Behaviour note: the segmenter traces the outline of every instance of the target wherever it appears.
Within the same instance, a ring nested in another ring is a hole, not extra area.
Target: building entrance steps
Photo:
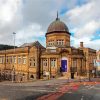
[[[69,79],[65,76],[57,78],[58,79]]]

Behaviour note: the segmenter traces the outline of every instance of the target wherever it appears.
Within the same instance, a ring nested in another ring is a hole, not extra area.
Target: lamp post
[[[12,73],[12,82],[14,82],[14,76],[15,72],[14,63],[13,61]],[[15,52],[15,37],[16,33],[14,32],[13,31],[14,41],[14,54]],[[13,57],[13,59],[14,59],[14,58]]]
[[[91,69],[91,64],[89,64],[89,81],[91,81],[91,79],[90,72],[91,74],[90,70],[91,72],[90,67]]]

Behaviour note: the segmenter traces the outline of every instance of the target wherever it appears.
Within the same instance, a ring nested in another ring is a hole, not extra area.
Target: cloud
[[[100,1],[98,0],[89,0],[91,1],[81,6],[77,5],[76,6],[76,7],[70,10],[66,13],[66,15],[68,19],[72,26],[73,24],[74,28],[75,26],[80,27],[84,25],[86,23],[91,21],[92,20],[97,20],[95,21],[99,20],[100,15],[100,11],[97,9],[99,9]]]
[[[16,31],[20,29],[22,23],[22,19],[23,19],[21,14],[21,10],[22,4],[21,0],[0,0],[0,44],[12,44],[12,35],[10,35],[14,32],[12,31]]]
[[[76,30],[75,37],[80,38],[86,37],[90,37],[91,38],[94,34],[95,36],[95,32],[100,28],[100,23],[93,20],[93,21],[87,23],[82,27]]]
[[[19,45],[20,45],[26,42],[31,42],[36,41],[36,39],[40,37],[41,39],[41,37],[45,37],[44,33],[45,32],[41,31],[41,26],[39,24],[35,23],[31,24],[29,24],[29,25],[24,27],[20,30],[17,32],[16,37],[16,41],[17,39],[16,44]]]
[[[21,14],[20,9],[22,5],[22,4],[20,0],[1,0],[0,3],[0,28],[3,28],[8,26],[9,25],[13,24],[11,27],[15,24],[18,24],[13,22],[16,22],[21,19],[21,15],[20,12]]]
[[[52,13],[56,7],[55,6],[55,5],[57,1],[58,0],[42,0],[42,2],[39,1],[41,0],[1,0],[0,3],[0,43],[3,44],[13,44],[12,38],[13,39],[12,33],[14,32],[18,33],[15,35],[17,36],[16,39],[17,45],[19,42],[22,43],[22,42],[18,41],[20,40],[25,41],[23,40],[27,38],[27,41],[30,40],[30,37],[34,37],[33,38],[33,42],[35,38],[34,38],[37,34],[38,37],[42,36],[40,34],[44,33],[44,35],[45,35],[47,28],[51,21],[54,20],[54,15],[52,15]],[[40,27],[42,28],[38,30],[40,31],[38,31],[30,27],[38,28]],[[27,37],[24,36],[24,39],[23,36],[23,32]],[[56,11],[55,13],[55,19],[56,17]]]
[[[77,47],[77,49],[80,45],[80,42],[83,42],[84,43],[84,47],[91,48],[97,50],[99,50],[100,48],[100,39],[99,39],[92,41],[91,40],[91,39],[87,37],[82,38],[78,39],[80,38],[76,38],[72,36],[71,37],[71,45]]]
[[[32,42],[36,40],[36,39],[40,41],[43,45],[43,41],[45,44],[45,34],[49,25],[52,21],[56,19],[56,15],[57,9],[60,14],[61,19],[68,25],[70,32],[71,32],[75,33],[73,35],[75,39],[73,43],[74,45],[78,44],[79,40],[80,42],[82,38],[86,39],[87,37],[87,43],[90,43],[94,41],[91,41],[91,39],[95,34],[98,29],[100,29],[100,12],[99,10],[100,0],[58,0],[16,0],[0,0],[0,43],[5,44],[13,44],[13,37],[12,33],[15,32],[16,32],[16,45],[23,44],[21,43],[28,42]]]
[[[69,23],[70,29],[71,32],[74,33],[74,42],[72,42],[74,46],[75,44],[76,46],[80,43],[77,42],[81,42],[84,41],[86,45],[87,46],[91,47],[89,46],[93,45],[92,47],[96,49],[100,49],[100,44],[99,46],[100,39],[96,40],[91,40],[96,34],[97,30],[99,30],[100,28],[100,12],[99,10],[100,0],[92,0],[88,1],[85,5],[84,3],[82,6],[78,5],[74,8],[69,10],[66,14],[67,18],[68,18],[67,21]],[[97,33],[100,34],[100,32]],[[99,43],[96,43],[97,42]]]

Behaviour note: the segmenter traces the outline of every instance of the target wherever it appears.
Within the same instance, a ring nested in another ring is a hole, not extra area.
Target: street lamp
[[[14,73],[15,75],[14,71],[15,73],[14,63],[13,61],[12,73],[12,82],[14,82]],[[16,33],[14,32],[13,31],[14,41],[14,54],[15,52],[15,37]],[[14,59],[14,58],[13,57],[13,59]]]
[[[89,74],[89,81],[91,81],[91,64],[89,64],[89,72],[88,70]]]

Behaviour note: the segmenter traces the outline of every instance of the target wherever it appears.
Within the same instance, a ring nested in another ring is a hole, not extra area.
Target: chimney
[[[83,42],[80,42],[80,47],[83,48],[84,46],[83,47]]]

